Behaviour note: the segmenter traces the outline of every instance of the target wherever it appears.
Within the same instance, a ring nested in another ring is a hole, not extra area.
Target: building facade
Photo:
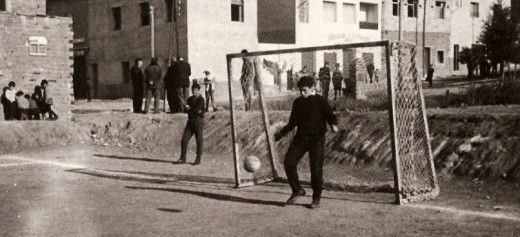
[[[147,65],[152,55],[152,35],[150,7],[154,7],[153,20],[154,27],[153,42],[155,54],[164,70],[168,66],[169,56],[183,56],[192,65],[192,78],[202,78],[204,70],[210,70],[218,82],[225,82],[227,78],[226,54],[237,53],[244,49],[250,51],[317,46],[333,44],[381,40],[380,22],[381,16],[381,6],[378,0],[262,0],[231,0],[219,1],[197,0],[130,0],[126,1],[114,0],[68,0],[69,8],[64,0],[49,0],[49,9],[62,9],[51,11],[59,15],[72,14],[73,19],[79,18],[88,23],[81,26],[87,28],[84,46],[88,48],[86,52],[86,76],[93,78],[97,98],[111,98],[130,97],[132,93],[129,75],[129,70],[136,58],[143,58]],[[313,72],[322,66],[324,60],[340,62],[344,59],[340,52],[321,52],[321,55],[306,55],[305,60]],[[87,13],[74,13],[76,9],[88,9]],[[227,93],[226,87],[217,89]],[[177,10],[170,10],[173,6],[177,6]],[[176,15],[177,19],[172,19],[172,15]]]
[[[70,117],[73,99],[72,80],[73,66],[72,55],[72,41],[73,35],[71,18],[45,16],[46,0],[33,0],[29,1],[19,0],[0,0],[0,85],[6,86],[11,80],[17,84],[16,88],[27,94],[32,94],[35,86],[40,84],[41,80],[47,79],[51,88],[54,103],[53,108],[62,118]]]
[[[398,0],[383,0],[382,38],[385,40],[396,41],[399,39],[399,8],[402,13],[401,24],[402,34],[400,39],[417,45],[418,49],[417,54],[417,64],[419,72],[424,75],[429,66],[427,65],[432,65],[435,70],[435,76],[463,75],[467,74],[467,68],[458,62],[458,52],[464,47],[469,47],[478,41],[484,22],[490,14],[492,6],[497,3],[497,0],[482,0],[478,1],[466,0],[402,0],[401,7]],[[501,3],[506,6],[510,6],[510,0],[505,0]]]

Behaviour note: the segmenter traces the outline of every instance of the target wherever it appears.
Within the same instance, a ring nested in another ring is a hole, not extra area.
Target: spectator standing
[[[174,70],[174,66],[176,62],[172,60],[171,65],[168,67],[167,72],[164,78],[164,83],[166,95],[168,103],[170,109],[170,113],[176,113],[180,112],[179,102],[177,102],[177,94],[175,86]]]
[[[324,98],[328,100],[328,96],[330,84],[331,75],[330,71],[329,64],[328,62],[325,62],[324,67],[320,68],[318,76],[322,84],[322,94]]]
[[[91,82],[90,77],[87,77],[86,80],[86,88],[87,98],[87,102],[91,102],[92,101],[93,87],[92,80]]]
[[[3,106],[4,118],[6,120],[10,120],[11,117],[10,112],[10,102],[6,97],[6,91],[10,88],[8,87],[4,87],[3,90],[3,92],[0,98],[1,100],[2,108]]]
[[[40,120],[40,110],[38,106],[37,102],[34,97],[34,93],[32,97],[28,94],[26,94],[25,97],[29,102],[29,105],[28,116],[30,120]]]
[[[145,107],[144,113],[147,113],[149,110],[152,96],[154,100],[154,114],[159,113],[160,101],[159,102],[160,93],[162,86],[162,79],[161,75],[162,71],[159,65],[158,66],[157,58],[152,58],[149,66],[145,69],[144,74],[144,80],[146,84],[147,88]]]
[[[133,89],[133,112],[136,113],[142,113],[142,106],[144,94],[144,81],[142,69],[143,64],[143,60],[140,58],[136,58],[135,61],[134,65],[131,69],[131,77]]]
[[[342,94],[341,92],[342,88],[342,84],[343,78],[342,73],[340,70],[340,64],[338,63],[337,62],[336,67],[333,73],[332,78],[334,90],[334,100],[338,99],[337,98],[337,97],[341,98]]]
[[[52,120],[56,120],[58,119],[58,115],[52,110],[53,100],[51,90],[49,87],[49,82],[45,79],[41,81],[41,88],[43,96],[42,99],[43,108],[42,110],[42,114],[47,113],[49,113],[49,119]]]
[[[204,77],[205,92],[206,104],[205,111],[208,112],[209,110],[209,105],[211,100],[211,104],[213,111],[217,111],[217,109],[214,104],[214,96],[215,88],[214,90],[215,84],[214,86],[215,78],[211,76],[211,72],[206,70],[205,72],[204,70],[205,78]]]
[[[429,85],[429,87],[432,87],[433,81],[433,77],[434,71],[432,63],[429,68],[428,68],[426,80],[428,81]]]
[[[172,72],[173,76],[173,87],[175,88],[175,92],[176,101],[178,104],[179,112],[185,112],[185,107],[189,94],[189,89],[190,81],[189,77],[191,76],[191,66],[188,62],[184,61],[184,57],[179,57],[177,62],[173,66]]]
[[[16,83],[12,81],[8,83],[8,88],[5,93],[6,103],[7,106],[9,111],[8,113],[9,117],[7,120],[15,120],[17,117],[17,112],[16,95],[16,91],[15,86],[16,88]]]

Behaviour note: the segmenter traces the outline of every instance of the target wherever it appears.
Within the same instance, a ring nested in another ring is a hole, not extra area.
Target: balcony
[[[378,30],[378,23],[376,22],[366,22],[362,21],[360,22],[359,23],[359,28],[361,29],[365,29]]]

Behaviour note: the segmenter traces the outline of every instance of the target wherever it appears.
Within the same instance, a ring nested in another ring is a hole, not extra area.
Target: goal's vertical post
[[[236,130],[235,125],[236,121],[234,113],[234,109],[232,91],[232,83],[233,79],[232,66],[232,59],[228,54],[226,57],[227,61],[228,79],[229,98],[230,114],[231,126],[232,144],[234,163],[236,188],[237,187],[241,186],[240,174],[239,159],[240,154],[239,153],[239,146],[236,140]]]
[[[259,63],[256,57],[253,61],[253,66],[255,71],[255,75],[254,79],[258,85],[258,92],[259,106],[262,114],[263,122],[264,129],[266,137],[268,149],[268,153],[270,158],[272,175],[274,180],[276,180],[279,178],[275,163],[278,159],[274,142],[272,132],[269,125],[269,116],[267,111],[267,107],[263,98],[263,88],[262,90],[263,85],[259,75],[260,71]]]
[[[390,60],[390,42],[386,41],[385,47],[386,53],[387,80],[387,87],[389,98],[389,109],[390,125],[392,152],[392,157],[394,165],[394,187],[396,199],[396,204],[400,205],[402,204],[401,189],[401,178],[400,161],[398,153],[398,144],[396,123],[395,108],[396,110],[394,84],[392,80]]]

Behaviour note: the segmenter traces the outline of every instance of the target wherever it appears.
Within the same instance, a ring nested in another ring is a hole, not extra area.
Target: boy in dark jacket
[[[319,208],[323,184],[323,168],[326,126],[328,122],[333,132],[337,132],[337,119],[328,103],[327,99],[319,95],[316,95],[314,91],[314,79],[308,76],[304,76],[299,80],[297,85],[300,89],[302,96],[294,100],[289,121],[285,127],[275,134],[275,141],[278,141],[297,126],[297,132],[286,154],[284,162],[284,166],[287,177],[293,193],[287,201],[287,204],[294,204],[299,196],[305,196],[305,191],[301,186],[297,171],[297,165],[305,153],[309,152],[311,172],[311,184],[313,191],[313,199],[310,208]]]
[[[203,148],[203,137],[204,115],[204,99],[200,93],[200,86],[197,84],[193,84],[191,88],[192,88],[192,96],[188,98],[186,108],[185,108],[188,112],[188,121],[185,128],[182,139],[181,144],[181,154],[180,159],[175,163],[186,163],[186,159],[187,147],[190,139],[195,133],[197,148],[196,159],[193,165],[198,165],[201,163],[201,159]]]

